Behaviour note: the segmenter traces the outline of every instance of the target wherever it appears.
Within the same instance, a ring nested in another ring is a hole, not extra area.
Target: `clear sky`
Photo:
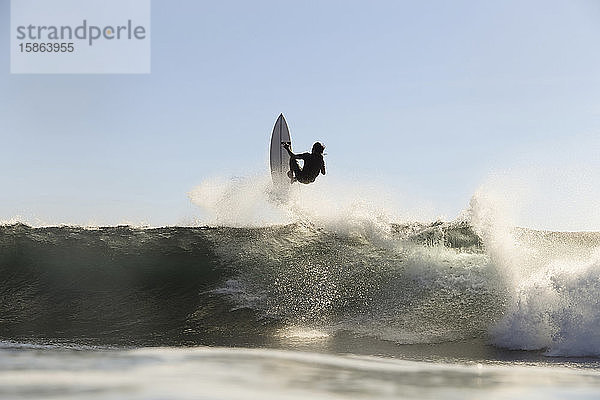
[[[234,1],[154,0],[152,4],[152,73],[148,75],[11,75],[9,55],[10,1],[0,0],[0,135],[2,142],[0,186],[0,219],[7,220],[18,215],[50,222],[94,223],[146,222],[153,225],[176,224],[196,213],[186,194],[208,177],[249,176],[267,171],[269,133],[278,114],[283,112],[289,122],[296,151],[308,149],[315,139],[327,144],[328,175],[317,184],[345,180],[351,185],[373,178],[406,197],[427,205],[435,214],[453,218],[465,207],[478,187],[499,174],[537,187],[518,223],[525,225],[557,229],[600,229],[600,50],[600,2],[595,0],[417,1]]]

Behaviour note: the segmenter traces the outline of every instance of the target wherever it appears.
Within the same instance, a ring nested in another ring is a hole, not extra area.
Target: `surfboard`
[[[273,182],[276,187],[282,187],[289,186],[290,180],[286,173],[289,171],[289,160],[290,158],[287,152],[282,146],[282,142],[287,142],[291,144],[291,139],[288,126],[283,114],[280,114],[276,121],[271,135],[270,154],[270,161],[271,173]]]

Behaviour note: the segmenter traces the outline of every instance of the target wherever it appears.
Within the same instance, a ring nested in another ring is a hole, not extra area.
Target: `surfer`
[[[293,154],[290,148],[290,143],[284,142],[282,144],[287,151],[290,157],[290,170],[287,174],[293,184],[296,181],[305,184],[313,183],[320,173],[325,174],[325,165],[323,157],[323,152],[325,148],[320,142],[315,142],[312,147],[312,153]],[[297,159],[302,159],[304,162],[302,169],[298,163]]]

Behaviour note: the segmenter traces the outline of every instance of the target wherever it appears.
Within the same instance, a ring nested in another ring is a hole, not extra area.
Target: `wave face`
[[[502,309],[493,269],[475,241],[467,243],[469,250],[457,251],[451,239],[446,246],[431,246],[433,241],[447,240],[466,227],[458,227],[446,235],[442,226],[394,226],[385,242],[359,234],[332,232],[314,226],[299,224],[266,228],[174,228],[140,229],[125,227],[90,229],[75,227],[32,228],[21,224],[0,227],[0,273],[2,277],[0,320],[3,339],[44,338],[114,344],[229,344],[238,342],[267,340],[275,329],[300,325],[332,332],[342,330],[394,340],[404,343],[452,340],[484,334],[489,323]]]
[[[33,228],[22,224],[0,226],[0,297],[0,339],[22,341],[37,340],[109,345],[273,345],[283,336],[308,335],[367,337],[402,344],[453,342],[477,338],[508,349],[544,350],[547,354],[565,356],[600,355],[600,303],[600,264],[597,259],[600,234],[591,233],[558,233],[513,229],[508,248],[482,228],[482,221],[444,223],[391,225],[375,234],[362,226],[340,229],[303,222],[260,228],[216,228],[176,227],[145,229],[129,227],[86,228],[78,227]]]
[[[36,228],[18,224],[0,227],[0,272],[3,284],[0,289],[2,336],[6,338],[50,338],[60,340],[115,344],[164,342],[181,342],[184,327],[189,316],[202,307],[210,307],[199,294],[221,280],[225,273],[219,270],[213,247],[204,229],[170,229],[144,230],[125,227],[102,228],[93,230],[74,227]]]

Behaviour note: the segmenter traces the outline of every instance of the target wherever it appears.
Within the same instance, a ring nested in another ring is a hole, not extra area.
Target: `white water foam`
[[[509,349],[534,350],[545,350],[545,354],[553,356],[600,356],[600,266],[600,246],[598,236],[583,240],[583,233],[561,234],[520,230],[515,228],[513,220],[515,200],[507,196],[507,192],[483,186],[473,197],[470,210],[471,222],[482,239],[493,263],[497,266],[511,293],[507,311],[501,320],[490,329],[492,344]]]

